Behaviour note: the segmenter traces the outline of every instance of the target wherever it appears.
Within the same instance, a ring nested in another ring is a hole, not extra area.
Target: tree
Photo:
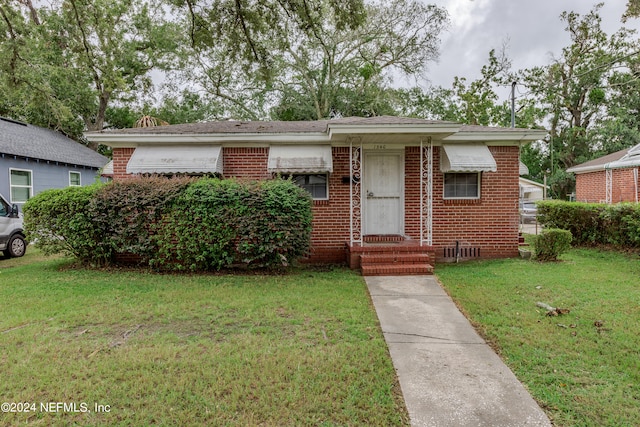
[[[640,54],[636,53],[627,57],[623,71],[614,71],[608,81],[608,91],[606,103],[606,114],[597,120],[593,130],[589,133],[589,137],[593,142],[596,156],[602,156],[640,143]]]
[[[624,13],[622,18],[622,22],[626,22],[629,18],[636,18],[640,17],[640,0],[628,0],[625,13]]]
[[[510,86],[514,78],[510,71],[511,63],[504,48],[498,56],[494,49],[489,52],[488,62],[481,68],[481,78],[468,83],[465,77],[455,76],[451,88],[431,87],[426,92],[416,87],[402,91],[404,99],[402,114],[432,119],[453,121],[471,125],[498,126],[508,127],[511,123],[511,105],[507,99],[500,102],[500,98],[496,91],[498,87]],[[543,117],[542,113],[531,100],[524,98],[518,98],[516,106],[516,126],[524,128],[541,127],[540,122]]]
[[[573,179],[564,172],[567,168],[591,159],[596,149],[589,131],[607,115],[607,105],[611,100],[609,93],[609,85],[616,68],[624,64],[632,52],[632,44],[630,40],[630,31],[622,29],[610,37],[601,29],[601,19],[598,13],[603,4],[598,4],[585,17],[573,12],[564,12],[561,17],[571,38],[571,45],[564,48],[560,57],[553,60],[551,65],[536,67],[521,72],[520,80],[525,82],[531,97],[546,112],[550,134],[548,150],[551,188],[555,197],[563,198],[573,191]]]
[[[79,137],[83,129],[82,123],[77,120],[78,112],[91,104],[91,99],[88,95],[88,82],[78,70],[71,67],[65,67],[62,52],[65,46],[51,36],[43,23],[47,18],[41,18],[39,13],[30,2],[24,2],[28,7],[30,13],[26,13],[17,5],[2,1],[0,5],[0,30],[6,38],[0,46],[0,114],[42,126],[60,130],[73,137]]]
[[[222,111],[216,105],[207,103],[201,96],[186,89],[184,89],[181,93],[165,95],[157,105],[149,103],[144,103],[140,105],[135,105],[130,103],[112,106],[107,109],[106,116],[106,124],[108,128],[121,129],[134,127],[136,121],[143,115],[148,115],[170,124],[193,123],[213,120],[221,115]]]
[[[411,0],[394,0],[387,4],[367,4],[354,0],[343,2],[319,0],[269,2],[265,0],[231,2],[219,0],[206,7],[196,9],[191,1],[184,2],[190,9],[193,54],[189,55],[199,73],[190,75],[213,97],[226,104],[230,115],[251,118],[265,118],[270,110],[274,117],[284,119],[317,119],[329,117],[333,114],[348,115],[375,115],[392,112],[393,92],[390,86],[392,71],[415,78],[425,71],[428,62],[437,58],[440,33],[446,24],[446,12],[442,9]],[[231,17],[232,25],[220,16]],[[220,25],[229,31],[222,34]]]
[[[21,0],[22,9],[6,3],[0,4],[0,15],[3,19],[2,30],[10,41],[0,49],[0,57],[7,60],[0,83],[0,91],[7,96],[3,104],[3,113],[39,125],[60,129],[71,136],[79,138],[83,130],[99,130],[103,128],[107,109],[112,101],[132,96],[138,97],[151,88],[150,70],[167,66],[167,54],[175,49],[176,25],[163,19],[162,14],[147,1],[119,0],[65,0],[53,1],[50,6],[34,7],[30,0]]]

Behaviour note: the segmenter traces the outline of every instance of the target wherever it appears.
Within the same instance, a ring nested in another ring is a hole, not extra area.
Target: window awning
[[[223,173],[223,163],[221,146],[215,145],[193,145],[189,146],[147,146],[137,147],[133,153],[127,165],[126,169],[127,173],[142,173],[157,174],[180,173]]]
[[[114,173],[113,160],[110,160],[102,169],[101,176],[106,176],[108,177],[113,176]]]
[[[441,161],[441,172],[493,172],[497,171],[497,166],[494,158],[486,145],[474,144],[458,145],[446,144],[442,146]]]
[[[331,173],[333,170],[331,146],[271,146],[269,150],[268,167],[268,172],[295,173]]]

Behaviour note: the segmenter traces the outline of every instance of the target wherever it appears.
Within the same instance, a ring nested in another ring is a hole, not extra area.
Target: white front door
[[[364,233],[370,235],[376,235],[403,234],[404,203],[403,186],[404,152],[369,152],[365,151],[364,160],[364,177],[363,196],[365,201],[364,206]]]

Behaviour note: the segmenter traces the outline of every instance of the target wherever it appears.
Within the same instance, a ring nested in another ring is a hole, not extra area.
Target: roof
[[[566,170],[567,172],[580,173],[584,173],[616,168],[627,167],[640,166],[640,144],[633,147],[624,149],[595,159],[572,167]]]
[[[456,123],[390,116],[378,116],[369,118],[353,117],[329,120],[307,121],[219,121],[171,125],[167,126],[154,126],[150,127],[109,130],[88,133],[87,135],[98,134],[138,134],[142,135],[153,134],[234,134],[247,133],[251,134],[260,133],[322,133],[327,132],[329,125],[346,125],[350,126],[367,125],[397,125],[452,124]]]
[[[519,182],[520,186],[527,187],[533,187],[537,188],[542,189],[546,186],[545,185],[541,183],[535,181],[520,177]],[[549,188],[549,186],[546,187]]]
[[[17,156],[84,166],[100,168],[108,162],[108,158],[58,132],[5,118],[0,117],[0,153]]]
[[[86,133],[86,139],[114,147],[184,143],[206,144],[211,143],[251,143],[329,144],[346,143],[349,137],[365,136],[370,143],[388,143],[392,134],[395,142],[416,142],[428,135],[439,141],[463,142],[506,141],[510,143],[528,142],[543,138],[547,131],[526,129],[473,126],[466,126],[455,122],[391,116],[378,116],[368,118],[352,117],[329,120],[307,121],[220,121],[162,126],[99,131]]]

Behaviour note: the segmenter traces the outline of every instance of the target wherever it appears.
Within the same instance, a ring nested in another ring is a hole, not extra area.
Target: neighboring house
[[[466,126],[450,122],[384,116],[369,118],[345,118],[327,121],[295,122],[258,122],[230,121],[153,127],[86,133],[87,139],[113,147],[113,180],[131,179],[139,174],[209,174],[250,179],[271,179],[278,176],[288,176],[312,194],[314,214],[310,262],[347,262],[354,268],[362,266],[364,274],[407,274],[431,271],[426,259],[444,261],[462,258],[489,258],[518,256],[519,149],[521,145],[543,138],[547,132],[536,130]]]
[[[108,162],[107,158],[85,146],[57,132],[5,118],[0,117],[0,191],[10,203],[21,205],[31,197],[46,189],[93,184],[99,176],[99,170]]]
[[[520,162],[519,167],[519,175],[520,199],[521,203],[531,201],[543,200],[545,196],[544,185],[537,182],[528,179],[522,178],[522,175],[529,175],[529,169],[524,163]]]
[[[545,194],[544,189],[544,185],[534,181],[520,177],[519,180],[520,193],[520,197],[521,201],[534,201],[543,200]]]
[[[640,197],[639,183],[640,153],[640,143],[634,147],[622,150],[567,169],[567,171],[576,174],[576,201],[602,203],[638,202]]]

